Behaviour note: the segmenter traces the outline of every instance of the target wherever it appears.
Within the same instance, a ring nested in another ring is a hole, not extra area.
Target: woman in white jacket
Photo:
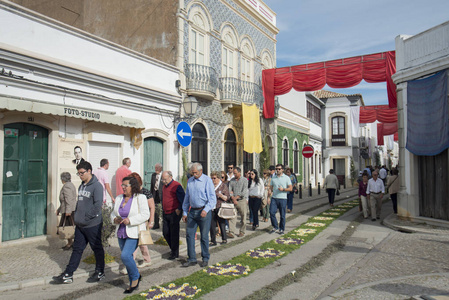
[[[136,249],[138,245],[138,236],[140,230],[145,230],[146,228],[145,222],[149,219],[150,216],[148,204],[146,197],[142,194],[140,194],[140,186],[137,180],[133,177],[125,177],[122,182],[124,194],[116,196],[114,209],[110,216],[113,223],[118,224],[116,233],[121,251],[121,258],[127,270],[130,283],[130,287],[123,292],[125,293],[131,293],[138,288],[141,278],[137,266],[133,257],[133,253]]]

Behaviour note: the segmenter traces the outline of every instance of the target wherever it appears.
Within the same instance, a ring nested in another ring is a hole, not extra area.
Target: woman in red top
[[[361,201],[362,211],[365,219],[367,219],[369,215],[369,209],[367,201],[367,194],[366,194],[368,183],[368,174],[366,173],[365,172],[362,176],[362,182],[360,182],[359,187],[359,193],[358,191],[359,200]]]

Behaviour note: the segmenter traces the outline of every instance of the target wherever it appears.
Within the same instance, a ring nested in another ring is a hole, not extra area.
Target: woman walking
[[[133,255],[138,245],[139,231],[147,229],[145,223],[150,217],[148,202],[145,196],[141,192],[141,187],[135,177],[125,177],[121,186],[125,193],[116,197],[114,209],[111,215],[111,219],[115,224],[119,224],[116,233],[121,251],[121,259],[127,269],[130,285],[123,293],[131,293],[138,288],[141,278],[136,264]]]
[[[256,230],[257,227],[259,227],[259,219],[258,212],[261,205],[262,199],[264,195],[264,185],[263,181],[259,178],[257,170],[254,169],[249,172],[248,190],[249,202],[249,208],[252,213],[253,217],[253,221],[252,230]]]
[[[291,192],[288,192],[287,197],[287,212],[290,213],[292,212],[293,207],[293,203],[294,191],[297,183],[297,179],[295,175],[294,176],[293,171],[291,168],[287,168],[286,171],[286,175],[289,176],[292,183],[293,188]]]
[[[324,185],[324,189],[325,187],[328,194],[328,198],[330,206],[333,207],[334,205],[335,194],[336,192],[339,188],[339,184],[337,176],[334,174],[334,170],[330,169],[328,174],[325,179]]]
[[[397,214],[397,194],[399,190],[400,186],[400,184],[398,174],[398,170],[394,167],[391,172],[392,175],[388,177],[387,184],[388,191],[392,200],[393,205],[394,213]]]
[[[230,200],[228,187],[226,183],[221,180],[219,172],[211,172],[211,178],[213,182],[215,190],[215,193],[217,201],[216,206],[212,213],[212,218],[210,231],[210,235],[211,239],[210,246],[217,246],[216,237],[217,236],[216,231],[217,224],[218,222],[219,229],[222,239],[222,244],[227,244],[226,224],[226,220],[218,216],[219,211],[221,208],[221,204],[229,201]]]
[[[263,222],[268,222],[269,217],[270,219],[269,208],[271,195],[270,194],[270,189],[269,189],[271,181],[271,172],[267,169],[263,171],[263,172],[264,194],[261,207],[262,207],[262,212]]]

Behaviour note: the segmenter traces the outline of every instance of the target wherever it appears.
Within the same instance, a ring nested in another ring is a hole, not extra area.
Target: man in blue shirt
[[[276,164],[276,173],[273,177],[270,184],[270,188],[272,195],[270,206],[270,217],[273,228],[270,233],[278,232],[279,234],[283,234],[285,229],[285,219],[287,200],[287,194],[292,191],[292,184],[291,180],[288,176],[283,173],[285,167],[281,164]],[[279,208],[280,214],[280,222],[278,228],[278,222],[276,218],[276,213]]]
[[[199,225],[201,237],[201,247],[202,263],[200,263],[201,268],[207,266],[210,257],[209,250],[209,233],[211,221],[211,210],[216,207],[216,198],[214,185],[210,177],[204,174],[200,163],[194,163],[191,168],[192,177],[188,179],[186,192],[182,208],[183,210],[183,221],[187,223],[186,234],[186,238],[188,253],[188,261],[182,264],[182,267],[186,267],[193,266],[197,264],[195,249],[195,234]]]

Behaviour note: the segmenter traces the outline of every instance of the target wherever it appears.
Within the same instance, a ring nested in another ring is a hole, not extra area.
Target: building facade
[[[410,85],[419,80],[430,79],[438,73],[443,74],[449,67],[449,21],[413,36],[400,35],[396,39],[396,74],[392,77],[397,86],[398,106],[399,150],[399,170],[401,186],[398,196],[398,216],[408,218],[423,218],[425,222],[449,222],[449,199],[448,195],[449,183],[448,171],[449,163],[447,148],[437,153],[413,153],[406,148],[409,139],[408,132],[408,126],[416,120],[410,120],[408,113],[430,108],[433,115],[421,123],[421,128],[431,128],[429,135],[437,134],[439,140],[446,140],[448,136],[439,134],[448,129],[443,126],[435,126],[431,123],[441,118],[447,122],[448,116],[448,110],[441,109],[442,105],[429,105],[428,101],[433,100],[435,94],[442,93],[442,103],[447,102],[447,85],[444,90],[444,84],[431,89],[418,104],[414,103],[409,99]],[[431,148],[429,144],[413,149],[423,152]],[[414,131],[410,135],[418,133]]]
[[[131,169],[141,174],[146,184],[150,182],[151,171],[156,162],[160,162],[177,173],[179,148],[174,144],[173,120],[178,114],[182,99],[174,86],[179,77],[179,70],[173,66],[104,40],[93,35],[10,3],[1,2],[0,7],[0,34],[2,38],[0,54],[0,138],[3,146],[0,162],[2,173],[0,188],[2,193],[0,222],[1,242],[55,233],[57,221],[55,211],[59,205],[60,177],[61,172],[69,172],[76,187],[80,183],[73,160],[75,146],[81,147],[83,158],[91,163],[95,170],[103,157],[110,161],[109,177],[115,192],[115,172],[124,157],[131,157]]]

